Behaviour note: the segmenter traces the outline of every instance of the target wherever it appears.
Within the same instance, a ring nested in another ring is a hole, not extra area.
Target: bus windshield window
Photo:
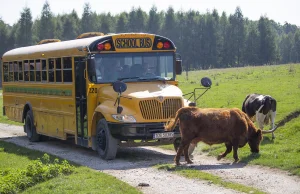
[[[92,82],[97,83],[113,82],[119,80],[129,81],[146,80],[152,80],[157,79],[166,80],[170,80],[174,79],[174,53],[170,52],[159,52],[154,53],[132,53],[110,54],[95,54],[92,59],[92,64],[88,64],[88,69],[89,77]]]

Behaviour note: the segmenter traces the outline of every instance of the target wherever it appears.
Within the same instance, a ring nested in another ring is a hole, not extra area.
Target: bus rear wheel
[[[118,147],[118,140],[112,137],[106,121],[103,117],[103,119],[100,119],[97,124],[97,132],[96,136],[97,146],[97,151],[101,158],[105,159],[106,160],[111,160],[115,158],[116,156],[117,151]]]
[[[26,115],[25,120],[25,124],[24,126],[26,134],[27,132],[27,136],[29,140],[29,141],[34,142],[40,141],[40,136],[36,131],[36,127],[34,126],[33,115],[32,110],[29,110]]]

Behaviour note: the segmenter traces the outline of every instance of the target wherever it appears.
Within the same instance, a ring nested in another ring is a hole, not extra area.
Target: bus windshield
[[[175,80],[174,65],[174,52],[154,52],[152,53],[129,53],[107,54],[95,54],[91,56],[91,60],[89,60],[88,67],[88,76],[91,82],[96,83],[102,83],[113,82],[118,80],[122,80],[126,82],[133,81],[139,81],[162,80]]]

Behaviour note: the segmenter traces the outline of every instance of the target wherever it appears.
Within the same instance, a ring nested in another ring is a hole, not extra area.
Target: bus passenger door
[[[75,68],[75,81],[76,101],[76,126],[77,140],[77,144],[86,147],[88,147],[88,132],[87,113],[87,106],[86,85],[86,80],[84,76],[85,70],[84,72],[85,66],[85,58],[81,57],[76,57],[74,58]]]

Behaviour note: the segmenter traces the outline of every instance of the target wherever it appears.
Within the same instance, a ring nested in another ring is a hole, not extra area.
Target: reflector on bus
[[[104,36],[104,33],[100,32],[88,32],[84,33],[78,36],[76,39],[80,39],[92,37],[99,36]]]
[[[61,42],[61,40],[57,39],[43,39],[45,40],[41,40],[38,44],[37,42],[38,45],[50,43],[57,42]]]

